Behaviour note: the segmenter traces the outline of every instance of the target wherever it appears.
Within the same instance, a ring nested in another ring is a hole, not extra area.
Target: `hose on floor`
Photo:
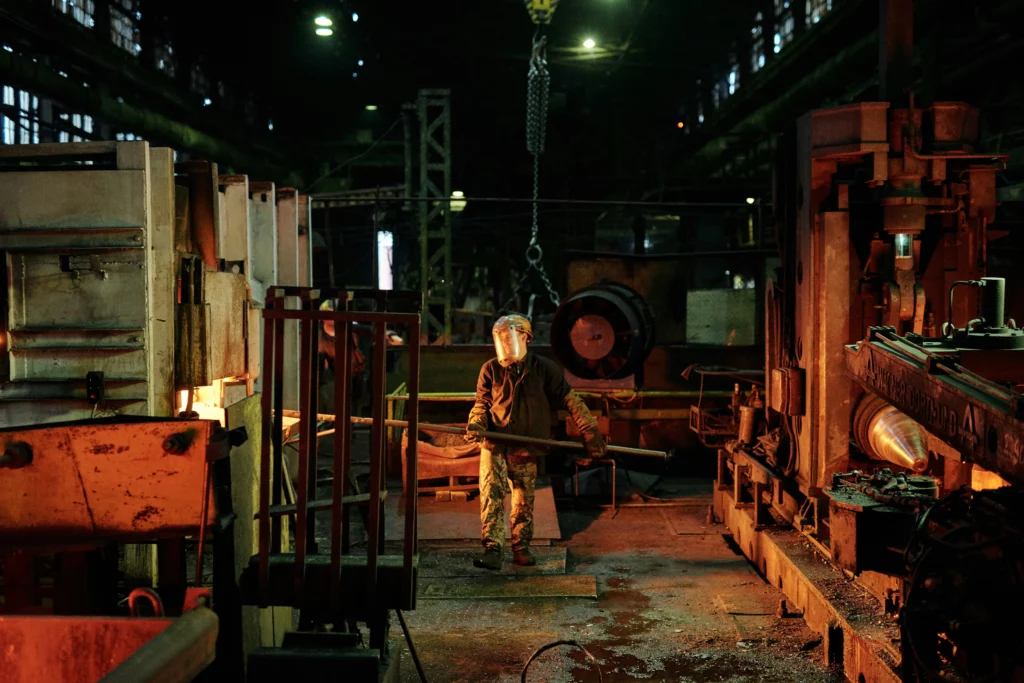
[[[526,663],[522,671],[521,678],[521,683],[527,683],[527,674],[531,663],[547,650],[560,646],[569,646],[577,648],[583,651],[586,656],[590,661],[597,672],[597,679],[599,683],[603,683],[603,676],[599,665],[595,657],[584,647],[576,641],[558,640],[543,646],[536,650]]]
[[[397,615],[406,638],[413,661],[418,673],[421,683],[427,683],[427,679],[421,663],[405,618],[401,610],[396,610]]]

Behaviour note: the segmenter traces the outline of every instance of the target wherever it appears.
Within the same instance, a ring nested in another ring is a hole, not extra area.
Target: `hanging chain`
[[[532,271],[537,273],[545,287],[551,303],[557,308],[561,301],[545,270],[542,259],[543,252],[538,241],[539,225],[538,209],[539,187],[539,171],[540,155],[544,152],[546,132],[550,78],[544,53],[546,37],[534,38],[532,55],[528,75],[526,137],[526,149],[533,157],[533,174],[531,239],[525,253],[527,269],[508,302],[502,307],[502,311],[508,311],[510,305],[514,304],[518,294]]]

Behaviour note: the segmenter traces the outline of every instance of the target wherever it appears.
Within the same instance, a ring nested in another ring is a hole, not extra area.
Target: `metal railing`
[[[317,553],[315,533],[317,515],[329,510],[330,541],[328,590],[330,614],[345,614],[346,586],[341,583],[343,566],[365,562],[365,585],[346,587],[359,595],[360,604],[384,605],[378,578],[385,537],[384,503],[387,483],[385,429],[387,331],[390,324],[406,327],[409,340],[419,340],[422,303],[420,292],[355,291],[293,287],[275,287],[268,290],[264,312],[263,417],[269,428],[263,431],[260,466],[258,580],[259,599],[262,605],[271,605],[271,555],[282,554],[284,514],[294,513],[294,584],[291,604],[297,608],[311,604],[307,591],[308,559]],[[353,342],[352,325],[358,323],[372,326],[373,350],[370,378],[371,414],[369,492],[345,492],[352,468],[351,390],[352,369],[348,360]],[[334,322],[334,410],[336,431],[334,435],[332,492],[330,501],[316,501],[317,414],[328,412],[319,410],[319,328],[323,322]],[[283,391],[285,366],[284,339],[287,320],[299,321],[299,406],[298,463],[293,505],[284,505],[284,418]],[[415,604],[415,573],[417,546],[417,498],[405,495],[400,585],[389,582],[386,590],[399,590],[407,608]],[[419,346],[413,342],[409,347],[407,418],[411,425],[418,424]],[[349,534],[349,522],[352,506],[367,505],[365,520],[368,541],[365,557],[355,554]],[[351,310],[354,301],[372,302],[374,311]],[[415,438],[409,452],[409,466],[416,472]],[[320,302],[333,299],[335,310],[320,310]]]

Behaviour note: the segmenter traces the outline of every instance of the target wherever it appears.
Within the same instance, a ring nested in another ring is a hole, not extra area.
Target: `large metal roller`
[[[927,446],[927,433],[920,424],[878,396],[871,394],[865,394],[856,407],[854,415],[854,437],[857,444],[865,454],[874,459],[884,460],[919,473],[927,469],[929,462],[929,452]]]
[[[654,343],[654,316],[640,295],[625,285],[603,282],[578,291],[560,305],[554,316],[551,332],[551,344],[556,357],[569,372],[582,379],[594,380],[623,378],[636,373],[649,355]]]

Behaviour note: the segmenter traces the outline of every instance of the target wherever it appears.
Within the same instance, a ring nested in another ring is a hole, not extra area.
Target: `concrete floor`
[[[781,593],[763,581],[742,556],[730,548],[720,524],[702,530],[706,508],[698,506],[683,508],[622,508],[616,514],[609,510],[559,509],[563,539],[557,543],[568,548],[567,573],[596,575],[599,598],[537,598],[494,600],[420,600],[416,611],[406,615],[430,683],[491,681],[508,683],[519,681],[523,665],[538,647],[558,639],[576,640],[595,656],[607,681],[679,681],[779,682],[836,680],[822,667],[823,649],[819,639],[799,618],[776,618]],[[598,681],[582,652],[568,647],[548,651],[530,666],[528,681],[557,683]],[[407,651],[402,660],[402,681],[412,683],[419,680]],[[694,535],[678,535],[678,531],[693,528]]]

